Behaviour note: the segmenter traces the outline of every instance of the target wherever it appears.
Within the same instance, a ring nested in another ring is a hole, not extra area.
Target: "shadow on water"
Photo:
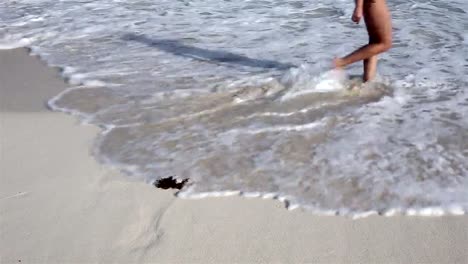
[[[234,64],[251,67],[271,69],[285,70],[296,66],[292,64],[279,62],[270,60],[254,59],[241,55],[226,51],[205,49],[187,45],[176,39],[164,39],[150,38],[144,35],[129,33],[122,37],[123,40],[136,41],[172,54],[203,61],[230,64]]]

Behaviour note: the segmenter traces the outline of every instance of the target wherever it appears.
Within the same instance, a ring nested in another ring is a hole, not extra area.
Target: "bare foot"
[[[333,65],[335,69],[342,69],[344,67],[344,63],[343,59],[339,58],[335,58],[333,61]]]

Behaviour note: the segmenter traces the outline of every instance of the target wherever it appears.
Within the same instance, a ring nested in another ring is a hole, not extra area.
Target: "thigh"
[[[364,18],[370,41],[373,43],[383,41],[391,41],[392,35],[392,31],[391,18],[390,13],[387,7],[385,0],[364,0]]]

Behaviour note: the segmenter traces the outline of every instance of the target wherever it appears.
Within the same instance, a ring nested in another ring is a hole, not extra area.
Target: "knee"
[[[383,40],[380,44],[382,51],[383,52],[388,51],[392,46],[392,40],[390,39],[386,39],[388,40]]]
[[[377,46],[376,47],[376,52],[378,53],[382,53],[390,49],[392,45],[392,43],[391,42],[381,41],[383,42],[379,42],[373,45]]]

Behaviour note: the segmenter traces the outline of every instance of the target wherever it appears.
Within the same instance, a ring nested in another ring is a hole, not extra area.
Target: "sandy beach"
[[[301,210],[288,211],[280,201],[255,198],[228,197],[187,200],[174,197],[174,191],[159,190],[148,184],[134,180],[112,169],[98,164],[90,153],[93,141],[100,130],[95,126],[81,125],[77,119],[69,115],[48,111],[46,101],[67,87],[56,69],[50,68],[36,57],[29,56],[27,49],[0,50],[0,263],[244,263],[468,263],[468,216],[419,217],[399,216],[387,217],[375,216],[354,220],[338,216],[317,216]]]

